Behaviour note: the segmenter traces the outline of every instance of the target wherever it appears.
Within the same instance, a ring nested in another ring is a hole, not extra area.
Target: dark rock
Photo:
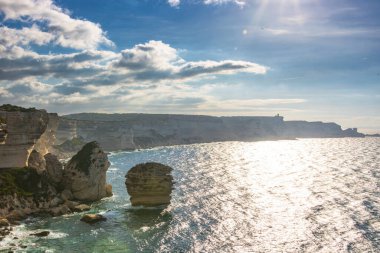
[[[140,205],[145,206],[151,206],[166,205],[170,204],[172,188],[173,188],[173,179],[171,175],[172,168],[168,166],[162,164],[156,163],[146,163],[144,164],[140,164],[135,166],[128,171],[125,182],[130,199],[132,206],[136,206]]]
[[[61,182],[63,177],[63,166],[56,156],[50,153],[49,153],[45,155],[44,158],[46,162],[46,169],[48,177],[53,183],[57,184]]]
[[[49,235],[50,233],[50,231],[43,231],[41,232],[34,233],[30,234],[33,236],[40,237],[45,237]]]

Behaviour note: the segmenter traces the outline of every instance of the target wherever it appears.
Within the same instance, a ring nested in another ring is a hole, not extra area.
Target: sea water
[[[107,174],[108,180],[113,186],[114,196],[95,203],[91,212],[99,212],[107,217],[107,221],[91,225],[79,221],[82,214],[73,214],[51,218],[35,218],[26,220],[22,225],[15,228],[12,235],[0,243],[2,250],[10,249],[19,252],[243,252],[380,252],[380,138],[346,138],[342,139],[309,139],[278,141],[246,142],[228,142],[165,147],[139,151],[114,153],[109,156],[111,166]],[[124,182],[127,171],[134,165],[150,161],[159,162],[173,167],[174,187],[171,204],[165,208],[136,208],[131,206]],[[30,233],[43,230],[51,231],[49,236],[42,238],[32,237]]]

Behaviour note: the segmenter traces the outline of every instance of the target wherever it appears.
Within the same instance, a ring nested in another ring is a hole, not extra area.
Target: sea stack
[[[70,190],[73,195],[74,199],[85,201],[94,201],[102,199],[104,197],[111,195],[106,184],[106,173],[110,165],[107,155],[99,146],[97,142],[90,142],[83,146],[83,148],[74,156],[70,160],[65,167],[63,177],[64,188]]]
[[[125,182],[132,206],[155,206],[166,205],[170,204],[172,188],[173,188],[173,178],[171,175],[172,168],[168,166],[158,163],[152,163],[139,164],[130,169],[127,174]]]

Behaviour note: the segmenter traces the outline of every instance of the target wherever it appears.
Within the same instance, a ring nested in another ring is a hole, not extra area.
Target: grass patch
[[[37,109],[33,107],[29,108],[25,108],[9,104],[4,104],[0,106],[0,110],[2,111],[13,112],[33,112],[38,111]]]

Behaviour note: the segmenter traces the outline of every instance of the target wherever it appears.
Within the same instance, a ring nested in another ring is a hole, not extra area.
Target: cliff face
[[[43,110],[17,111],[17,110],[10,111],[0,108],[0,116],[2,123],[0,141],[0,168],[4,168],[23,167],[27,166],[28,157],[38,139],[45,132],[49,120],[47,112]]]
[[[139,148],[146,148],[158,146],[196,143],[220,141],[249,141],[265,139],[280,139],[283,126],[283,117],[217,117],[182,115],[155,115],[137,114],[103,115],[85,114],[83,115],[72,115],[75,117],[61,117],[57,135],[61,141],[78,137],[83,138],[85,142],[96,140],[106,151],[123,150],[129,150]],[[83,118],[79,120],[76,118]]]
[[[241,141],[272,140],[292,138],[316,138],[339,137],[361,137],[363,136],[354,129],[342,130],[341,126],[334,123],[311,122],[301,121],[284,121],[282,117],[277,116],[273,117],[219,117],[188,115],[120,114],[99,114],[86,113],[80,114],[70,115],[60,118],[60,123],[57,134],[59,141],[80,137],[84,142],[97,141],[106,151],[125,150],[171,145],[212,142],[223,141]]]
[[[40,137],[36,143],[34,149],[36,150],[42,155],[53,152],[53,145],[55,145],[56,141],[56,133],[58,128],[59,122],[59,117],[57,113],[49,113],[48,116],[48,123],[47,127],[45,131]]]

